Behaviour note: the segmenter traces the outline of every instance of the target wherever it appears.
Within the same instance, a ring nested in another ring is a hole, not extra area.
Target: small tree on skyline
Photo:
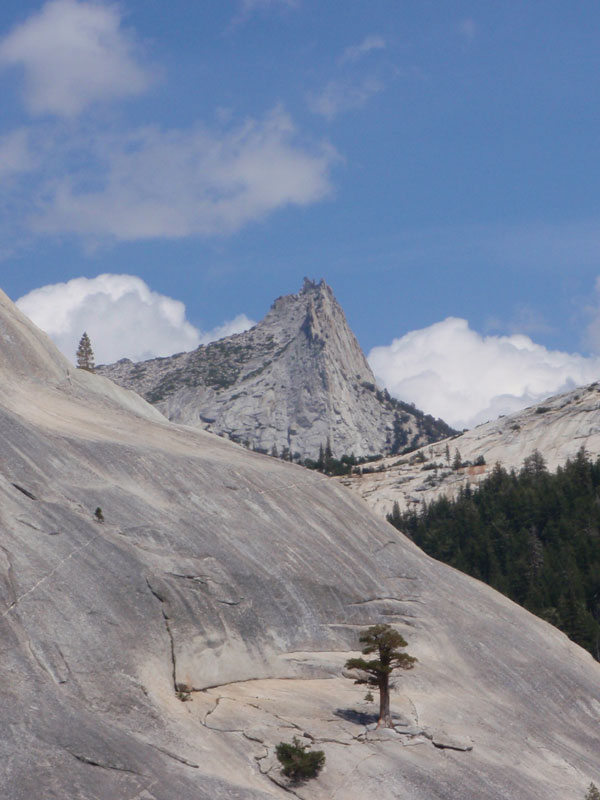
[[[83,369],[87,371],[94,372],[95,370],[94,356],[89,337],[86,331],[84,332],[80,340],[76,355],[78,369]]]
[[[412,669],[417,659],[397,649],[406,647],[407,643],[402,635],[387,624],[378,624],[369,628],[365,633],[360,636],[359,641],[364,644],[362,655],[377,653],[377,658],[367,660],[363,658],[350,658],[345,665],[347,669],[355,669],[368,674],[366,677],[359,677],[354,681],[358,684],[365,684],[378,687],[380,696],[380,707],[377,727],[393,727],[390,709],[389,677],[395,669]]]

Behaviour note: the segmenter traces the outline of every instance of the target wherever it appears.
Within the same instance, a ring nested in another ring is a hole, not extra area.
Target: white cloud
[[[199,344],[205,344],[225,338],[245,331],[253,327],[256,323],[244,314],[239,314],[231,320],[226,321],[222,324],[206,332],[200,334]]]
[[[97,363],[110,363],[125,357],[137,361],[194,349],[200,344],[241,332],[255,324],[243,314],[211,331],[202,332],[186,320],[184,303],[152,291],[142,279],[129,275],[104,274],[92,279],[76,278],[64,283],[44,286],[31,292],[17,300],[17,305],[35,324],[47,333],[66,356],[73,360],[79,339],[85,330],[89,334]]]
[[[34,116],[47,113],[70,117],[77,115],[92,103],[139,94],[147,88],[151,80],[150,73],[136,60],[135,43],[131,35],[122,29],[120,12],[117,5],[81,0],[49,0],[41,9],[11,31],[0,43],[0,65],[21,67],[25,74],[24,100],[28,109]]]
[[[190,130],[161,130],[152,126],[122,135],[99,135],[91,141],[76,138],[58,144],[46,160],[46,171],[41,188],[45,199],[32,216],[32,224],[37,232],[56,234],[72,233],[91,238],[110,237],[120,241],[205,235],[231,234],[250,222],[262,219],[275,210],[289,205],[306,206],[324,198],[330,192],[329,171],[337,157],[333,148],[324,144],[312,149],[299,143],[296,131],[288,115],[279,107],[261,120],[249,120],[240,126],[213,132],[200,126]]]
[[[391,394],[443,419],[456,428],[470,427],[503,414],[511,413],[549,396],[597,380],[600,375],[600,357],[587,358],[580,355],[548,350],[524,335],[498,336],[483,336],[469,328],[467,320],[450,317],[427,328],[410,332],[386,346],[373,348],[369,355],[369,361],[377,379]]]
[[[384,38],[378,35],[371,34],[365,37],[363,41],[357,45],[349,46],[343,53],[339,61],[340,64],[359,60],[361,57],[374,50],[384,49],[386,45]]]
[[[311,95],[308,99],[309,107],[313,112],[321,115],[330,120],[342,113],[360,108],[375,94],[382,91],[382,86],[377,80],[366,78],[358,85],[334,80],[329,82],[320,93]]]
[[[287,205],[306,206],[323,199],[331,192],[330,171],[338,156],[329,144],[304,142],[286,112],[279,106],[261,118],[237,122],[223,116],[212,128],[199,124],[178,130],[152,126],[121,130],[104,118],[74,117],[94,103],[139,93],[149,85],[150,73],[138,62],[134,36],[123,28],[120,6],[104,0],[50,0],[0,41],[0,67],[19,66],[25,71],[25,99],[32,114],[50,113],[71,119],[38,121],[0,136],[0,239],[21,242],[30,233],[80,236],[92,249],[106,240],[131,241],[159,238],[229,235]],[[252,0],[251,5],[295,5],[294,0]]]

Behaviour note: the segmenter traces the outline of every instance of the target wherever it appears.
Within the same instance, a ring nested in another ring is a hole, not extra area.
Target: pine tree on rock
[[[452,464],[452,469],[455,471],[459,470],[462,466],[462,457],[458,449],[456,449],[454,458]]]
[[[323,469],[325,473],[330,473],[332,470],[333,455],[331,446],[331,442],[329,437],[327,437],[326,447],[324,454],[324,465]]]
[[[358,684],[365,684],[378,687],[380,696],[380,709],[377,727],[394,728],[390,710],[390,700],[389,679],[392,672],[396,669],[412,669],[417,659],[397,649],[406,647],[407,643],[402,635],[387,624],[378,624],[370,627],[358,640],[365,645],[362,649],[362,655],[369,655],[376,652],[378,657],[370,660],[362,658],[351,658],[346,663],[346,669],[357,670],[367,673],[367,677],[359,677],[354,681]]]
[[[93,352],[88,334],[84,332],[80,340],[76,354],[77,362],[77,367],[91,372],[95,371],[94,355]]]

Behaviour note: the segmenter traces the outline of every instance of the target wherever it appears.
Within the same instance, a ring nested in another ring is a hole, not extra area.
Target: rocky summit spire
[[[357,456],[398,452],[407,447],[434,441],[452,432],[447,427],[422,414],[407,404],[398,403],[376,387],[373,374],[340,306],[325,281],[316,282],[305,278],[301,292],[276,299],[267,316],[251,330],[200,347],[195,351],[136,364],[126,360],[98,370],[122,385],[135,390],[160,408],[169,419],[202,427],[264,451],[315,458],[328,441],[335,456],[353,453]]]

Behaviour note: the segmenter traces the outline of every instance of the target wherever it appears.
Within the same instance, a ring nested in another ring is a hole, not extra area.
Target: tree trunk
[[[393,724],[391,716],[390,707],[389,680],[389,676],[387,675],[382,676],[379,682],[380,706],[379,717],[377,725],[377,728],[384,727],[393,728]]]

